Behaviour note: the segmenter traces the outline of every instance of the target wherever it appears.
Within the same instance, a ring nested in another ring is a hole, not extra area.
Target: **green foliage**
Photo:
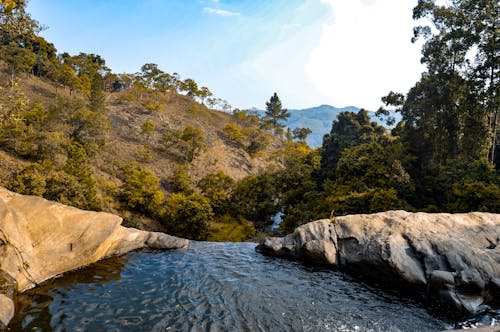
[[[13,86],[16,73],[21,72],[29,72],[34,65],[36,61],[35,55],[29,50],[21,46],[15,42],[11,42],[8,44],[0,47],[0,55],[3,60],[7,62],[11,76],[11,86]]]
[[[290,116],[288,110],[282,108],[281,101],[275,92],[266,104],[266,109],[265,113],[264,122],[269,124],[274,130],[274,134],[278,134],[285,125],[281,124],[280,121],[286,121]]]
[[[211,223],[210,228],[211,232],[207,239],[208,241],[223,242],[240,242],[245,241],[256,235],[256,231],[254,225],[241,217],[235,218],[229,215],[224,215],[217,218]]]
[[[208,200],[212,209],[216,215],[222,215],[230,213],[230,198],[234,188],[235,182],[232,178],[228,176],[221,171],[220,172],[208,174],[199,181],[197,185],[201,190],[202,193]]]
[[[296,139],[301,142],[305,142],[306,138],[307,140],[308,135],[312,133],[311,129],[307,128],[295,128],[293,131],[293,138]]]
[[[94,112],[101,111],[104,106],[105,100],[103,80],[100,74],[94,71],[91,75],[91,81],[89,99],[89,109]]]
[[[187,126],[183,131],[180,138],[183,144],[181,146],[182,150],[183,150],[186,161],[190,162],[194,160],[194,158],[198,156],[205,147],[205,137],[200,129],[191,126]]]
[[[271,217],[279,211],[279,206],[276,201],[277,197],[277,193],[273,179],[273,174],[269,173],[265,173],[257,176],[255,175],[245,177],[237,183],[231,199],[233,214],[240,215],[246,219],[259,226],[264,226],[271,223]]]
[[[337,187],[336,191],[330,192],[328,194],[321,203],[320,208],[326,213],[329,211],[334,211],[336,215],[340,215],[381,212],[389,210],[408,209],[408,207],[406,203],[398,197],[397,192],[392,188],[388,189],[372,188],[362,192],[353,192],[347,187]]]
[[[141,103],[145,110],[150,113],[154,113],[158,112],[161,108],[161,104],[154,100],[150,99],[146,99]]]
[[[160,181],[151,171],[129,163],[125,172],[125,179],[120,188],[120,196],[122,201],[125,205],[129,209],[153,216],[158,215],[160,212],[164,196],[163,192],[159,188],[159,183]]]
[[[194,191],[192,187],[192,183],[193,181],[187,170],[187,167],[183,165],[176,167],[172,175],[169,179],[169,188],[172,192],[177,193],[183,193],[188,195],[193,193]]]
[[[335,178],[335,170],[338,162],[344,150],[362,144],[376,141],[384,138],[385,130],[384,128],[371,121],[366,110],[362,109],[356,114],[349,112],[343,112],[339,114],[338,119],[333,121],[332,128],[330,134],[325,135],[323,139],[323,144],[321,152],[321,167],[319,171],[319,175],[322,180],[331,179]]]
[[[165,201],[164,213],[161,220],[166,228],[168,233],[181,237],[197,240],[206,240],[210,233],[210,223],[213,218],[213,212],[207,199],[201,195],[195,193],[188,195],[181,193],[175,193],[168,197]]]
[[[108,120],[102,112],[98,112],[85,109],[79,109],[71,115],[70,122],[72,126],[71,138],[82,145],[86,150],[89,155],[91,155],[96,152],[99,148],[105,144],[106,140],[106,132],[110,125]]]
[[[224,126],[224,135],[231,141],[237,144],[238,145],[242,145],[243,143],[243,139],[244,137],[241,130],[240,129],[237,125],[232,123],[229,123]]]
[[[155,124],[150,121],[145,121],[141,126],[141,134],[148,136],[152,136],[154,134],[155,130]]]
[[[33,163],[27,166],[16,175],[9,187],[14,191],[24,194],[43,196],[44,198],[83,209],[98,210],[100,207],[100,203],[97,197],[93,180],[80,173],[71,174],[63,170],[58,170],[49,162],[41,164],[37,163]],[[67,170],[74,171],[69,165]],[[80,169],[84,169],[83,165]]]
[[[16,192],[21,194],[28,195],[43,196],[46,191],[46,177],[43,171],[43,166],[37,163],[33,163],[22,170],[16,176],[14,180],[10,185],[10,189]]]
[[[241,110],[237,108],[236,107],[233,111],[233,116],[236,121],[239,125],[246,126],[256,126],[259,124],[260,120],[258,115],[247,110]]]
[[[255,156],[259,152],[265,149],[269,144],[269,139],[268,135],[261,130],[256,128],[250,128],[245,128],[243,132],[248,142],[246,146],[246,150],[251,156]]]

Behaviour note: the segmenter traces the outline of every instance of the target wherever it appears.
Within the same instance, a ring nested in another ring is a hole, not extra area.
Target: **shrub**
[[[196,240],[206,240],[210,233],[210,223],[213,217],[213,212],[207,199],[199,194],[186,195],[182,193],[175,193],[168,197],[165,202],[165,211],[161,221],[165,226],[169,234],[191,239]]]
[[[224,135],[231,141],[237,144],[237,145],[241,145],[244,137],[241,131],[238,127],[237,125],[230,123],[225,125],[224,130]]]
[[[139,167],[135,167],[128,171],[128,173],[124,182],[120,188],[121,194],[121,200],[125,203],[126,207],[149,215],[155,215],[159,214],[161,206],[164,196],[163,192],[159,189],[159,180],[149,169],[143,169]]]

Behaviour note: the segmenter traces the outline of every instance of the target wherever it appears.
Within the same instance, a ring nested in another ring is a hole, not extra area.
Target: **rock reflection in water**
[[[120,274],[127,261],[127,257],[115,257],[100,261],[90,266],[74,271],[66,273],[58,277],[47,281],[35,288],[18,295],[16,299],[16,312],[23,313],[23,317],[16,316],[15,321],[12,321],[9,327],[12,331],[19,331],[23,330],[36,331],[52,331],[54,326],[57,326],[57,321],[54,317],[62,321],[66,318],[65,314],[58,317],[57,310],[50,310],[54,304],[63,305],[69,301],[73,301],[68,296],[71,290],[78,289],[80,285],[88,284],[92,286],[89,289],[94,291],[98,289],[100,285],[113,280],[120,280]]]
[[[10,327],[14,331],[52,331],[276,331],[435,331],[450,327],[446,322],[433,316],[416,303],[353,281],[350,277],[331,270],[304,266],[299,263],[265,257],[255,252],[255,243],[200,243],[194,242],[189,249],[165,252],[148,250],[129,254],[126,258],[101,262],[90,268],[65,275],[21,296],[18,311]]]

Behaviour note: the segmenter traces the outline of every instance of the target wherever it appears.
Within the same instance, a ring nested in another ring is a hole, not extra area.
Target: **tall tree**
[[[266,109],[265,114],[264,121],[268,124],[274,129],[274,133],[277,135],[285,126],[284,124],[280,123],[280,121],[285,121],[291,116],[287,109],[282,108],[282,103],[276,92],[274,94],[266,104]]]
[[[385,133],[385,129],[374,122],[371,122],[366,110],[362,109],[358,113],[346,112],[340,113],[337,119],[333,121],[331,132],[324,136],[321,152],[321,166],[319,172],[321,180],[332,179],[335,175],[335,170],[342,153],[345,149],[357,146],[365,143],[376,142],[383,138]]]
[[[426,41],[422,50],[422,63],[426,63],[428,74],[441,82],[436,85],[440,88],[451,90],[462,79],[466,94],[458,105],[456,99],[450,97],[446,103],[441,103],[439,111],[454,121],[454,125],[458,130],[455,137],[462,137],[463,155],[467,156],[471,151],[478,150],[493,163],[495,159],[496,141],[499,124],[499,111],[500,103],[498,87],[500,83],[500,44],[500,3],[496,0],[455,0],[447,2],[446,5],[438,5],[432,0],[420,0],[413,11],[413,17],[417,20],[424,18],[433,26],[417,26],[414,30],[414,41],[422,36]],[[477,141],[484,142],[483,147],[477,145]],[[461,157],[457,154],[451,157]]]

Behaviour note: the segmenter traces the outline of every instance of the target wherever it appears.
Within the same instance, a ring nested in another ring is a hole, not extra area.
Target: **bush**
[[[207,199],[199,194],[186,195],[182,193],[174,193],[165,200],[165,211],[162,217],[162,222],[165,226],[168,233],[177,236],[195,240],[206,240],[210,234],[210,223],[213,218],[213,212]]]
[[[208,174],[199,181],[197,186],[200,188],[204,196],[208,199],[211,206],[215,214],[220,215],[228,213],[230,208],[229,203],[230,197],[234,189],[235,183],[233,179],[225,174],[221,170],[220,172]]]
[[[241,131],[238,127],[237,125],[231,123],[227,124],[226,124],[223,131],[224,131],[224,135],[231,141],[235,143],[239,146],[240,145],[242,145],[243,139],[244,137]]]
[[[159,215],[164,196],[163,192],[159,188],[159,180],[149,169],[143,169],[139,167],[136,167],[129,170],[126,175],[126,178],[123,184],[120,188],[121,194],[121,200],[125,203],[126,207],[149,215]]]
[[[211,232],[207,240],[209,241],[222,242],[241,242],[249,239],[254,236],[256,232],[255,228],[253,224],[241,217],[235,218],[229,215],[223,215],[212,222],[210,226]]]

